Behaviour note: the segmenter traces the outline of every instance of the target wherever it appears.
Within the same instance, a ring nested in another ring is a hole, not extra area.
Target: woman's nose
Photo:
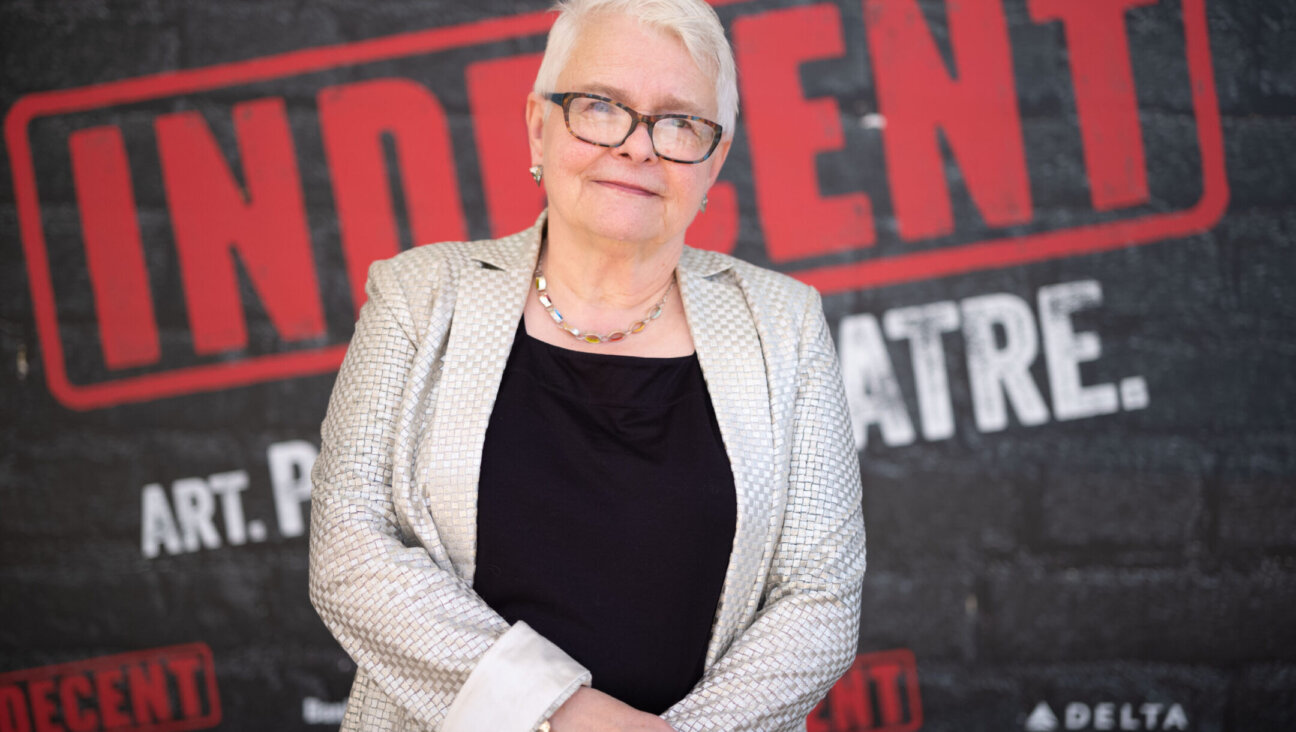
[[[619,153],[627,156],[636,161],[648,161],[656,158],[656,153],[652,143],[651,135],[647,124],[639,123],[624,142],[616,149]]]

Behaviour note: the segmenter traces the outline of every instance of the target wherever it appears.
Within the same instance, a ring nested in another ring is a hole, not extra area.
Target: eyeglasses
[[[686,164],[701,163],[710,156],[720,141],[723,130],[721,125],[700,117],[682,114],[645,115],[609,98],[594,94],[577,92],[550,93],[547,98],[562,107],[567,128],[574,137],[590,144],[613,148],[623,145],[641,122],[647,127],[654,152],[663,159]]]

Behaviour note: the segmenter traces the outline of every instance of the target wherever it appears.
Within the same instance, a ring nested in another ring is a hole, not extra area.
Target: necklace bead
[[[543,274],[541,267],[538,263],[534,277],[538,300],[557,326],[572,336],[589,344],[596,344],[619,341],[630,335],[641,332],[651,322],[659,318],[662,314],[666,300],[675,285],[675,279],[673,275],[665,291],[660,299],[647,313],[643,318],[630,324],[627,328],[604,335],[581,330],[570,324],[556,308],[547,290],[547,281]]]

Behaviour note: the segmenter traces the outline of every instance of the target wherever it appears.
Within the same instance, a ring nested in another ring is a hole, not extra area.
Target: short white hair
[[[549,33],[543,58],[533,89],[539,95],[555,92],[558,78],[566,64],[585,22],[592,16],[603,13],[620,13],[650,27],[668,32],[678,37],[693,60],[703,72],[714,79],[718,117],[726,138],[733,137],[738,108],[737,72],[732,51],[716,12],[702,0],[558,0],[552,9],[559,14]]]

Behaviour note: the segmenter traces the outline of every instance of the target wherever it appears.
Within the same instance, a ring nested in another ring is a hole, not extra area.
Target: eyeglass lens
[[[611,146],[619,145],[625,140],[635,118],[624,109],[616,105],[599,99],[578,96],[571,99],[567,117],[572,132],[579,137],[596,144]],[[658,155],[683,161],[698,161],[707,156],[716,135],[714,128],[697,120],[669,117],[657,121],[652,127],[652,143]]]

